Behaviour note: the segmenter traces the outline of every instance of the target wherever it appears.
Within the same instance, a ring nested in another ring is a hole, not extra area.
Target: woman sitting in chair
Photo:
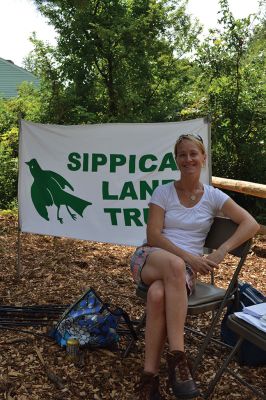
[[[205,275],[217,267],[229,251],[253,236],[259,230],[259,225],[249,213],[238,205],[227,195],[218,189],[200,182],[201,169],[206,161],[206,151],[201,137],[193,134],[187,134],[179,137],[175,145],[174,151],[176,162],[181,174],[180,180],[156,187],[149,204],[149,214],[147,228],[147,238],[144,245],[137,248],[131,259],[131,270],[136,283],[147,287],[146,321],[145,338],[145,354],[144,371],[141,377],[137,392],[137,400],[159,400],[163,398],[159,390],[159,379],[158,375],[161,355],[167,338],[169,346],[169,352],[167,356],[169,383],[177,399],[198,397],[199,392],[193,379],[191,373],[184,350],[184,327],[187,311],[188,297],[193,291],[197,274]],[[207,256],[203,256],[203,247],[206,237],[214,218],[220,211],[239,225],[234,234],[215,251]]]

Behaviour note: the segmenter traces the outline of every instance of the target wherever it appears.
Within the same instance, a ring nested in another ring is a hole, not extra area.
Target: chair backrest
[[[212,225],[208,234],[206,238],[204,247],[211,249],[216,249],[224,242],[231,237],[239,225],[227,218],[221,217],[215,217]],[[240,258],[247,255],[252,242],[251,238],[236,248],[230,251],[229,253]]]

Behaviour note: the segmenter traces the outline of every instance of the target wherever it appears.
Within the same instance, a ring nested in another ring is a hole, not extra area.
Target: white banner
[[[189,133],[200,134],[210,155],[209,125],[205,119],[197,119],[188,121],[172,123],[137,123],[84,125],[76,126],[46,125],[21,121],[19,153],[19,211],[21,232],[26,232],[129,245],[140,245],[145,237],[145,227],[147,219],[148,202],[152,192],[158,185],[178,179],[179,175],[174,160],[173,149],[178,136]],[[207,184],[210,180],[210,160],[202,171],[201,180]]]

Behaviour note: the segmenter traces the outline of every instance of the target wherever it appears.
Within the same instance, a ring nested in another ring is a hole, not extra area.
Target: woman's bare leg
[[[187,310],[188,301],[187,300],[186,281],[185,264],[182,259],[164,250],[159,250],[149,255],[146,263],[142,271],[141,275],[143,282],[149,285],[158,280],[162,280],[165,292],[165,305],[166,327],[170,351],[177,350],[184,351],[184,327]]]
[[[160,359],[163,348],[166,338],[166,327],[165,304],[165,294],[163,282],[164,281],[158,280],[152,283],[149,288],[147,296],[146,311],[146,318],[145,341],[145,354],[144,371],[153,373],[157,374],[159,370]]]
[[[141,276],[144,283],[148,284],[152,290],[149,289],[147,299],[147,314],[145,344],[145,361],[144,372],[140,380],[139,391],[140,395],[139,400],[155,398],[161,399],[162,398],[159,392],[159,379],[156,375],[158,371],[160,358],[166,334],[169,342],[170,351],[167,355],[168,373],[169,384],[176,398],[194,398],[200,394],[192,377],[184,350],[184,327],[187,310],[186,269],[184,261],[180,258],[164,250],[159,250],[150,254],[142,270]],[[162,301],[162,287],[164,290],[164,304]],[[158,333],[160,337],[156,337]]]

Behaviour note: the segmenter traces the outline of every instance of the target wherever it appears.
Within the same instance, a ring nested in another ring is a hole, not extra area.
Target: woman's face
[[[181,174],[196,174],[200,173],[201,169],[205,162],[206,158],[206,154],[203,154],[201,149],[196,143],[188,139],[184,139],[180,141],[177,147],[177,151],[176,160],[177,165],[180,170]]]

